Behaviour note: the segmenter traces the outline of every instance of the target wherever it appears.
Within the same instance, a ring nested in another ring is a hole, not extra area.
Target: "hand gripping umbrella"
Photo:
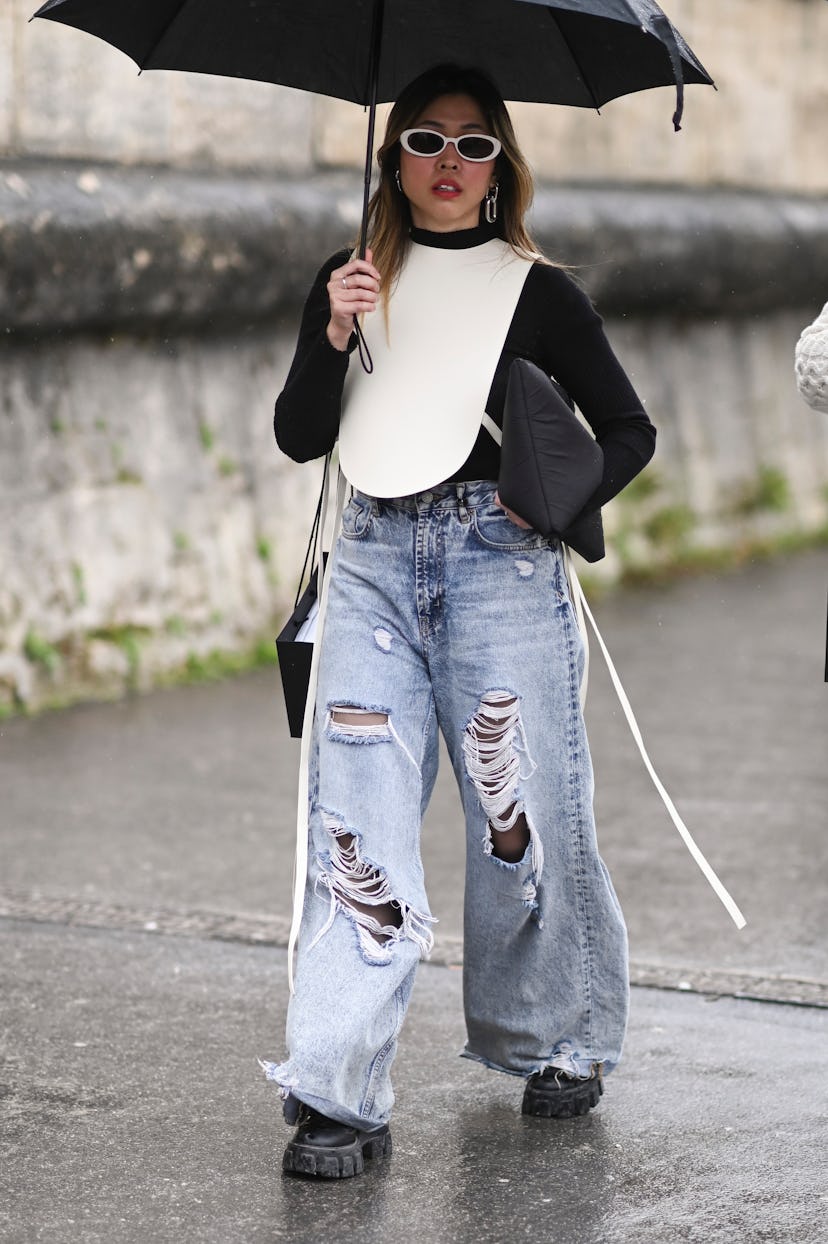
[[[680,34],[653,0],[402,0],[174,0],[48,0],[34,15],[84,30],[121,49],[143,69],[181,70],[272,82],[355,102],[369,108],[360,255],[365,252],[376,104],[393,100],[408,82],[437,63],[473,64],[491,76],[505,99],[596,108],[614,98],[654,86],[675,85],[678,96],[672,124],[680,129],[684,82],[714,84]]]

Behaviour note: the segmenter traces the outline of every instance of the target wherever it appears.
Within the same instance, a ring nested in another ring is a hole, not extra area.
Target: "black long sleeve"
[[[330,344],[326,331],[330,316],[330,306],[326,288],[333,269],[347,261],[350,251],[343,250],[331,257],[319,271],[305,303],[296,350],[283,390],[275,402],[274,430],[277,443],[284,453],[296,461],[302,462],[323,456],[332,449],[337,439],[340,419],[342,391],[354,338],[348,351],[339,351]]]
[[[604,454],[604,478],[586,508],[601,506],[622,490],[648,462],[655,448],[655,429],[605,335],[601,319],[582,290],[564,270],[538,262],[528,274],[497,365],[486,408],[495,422],[501,425],[509,366],[515,357],[528,358],[561,383],[589,423]],[[284,388],[276,403],[274,426],[279,448],[299,462],[326,454],[337,440],[342,390],[350,356],[331,347],[325,331],[330,315],[326,288],[331,270],[347,260],[347,250],[332,256],[321,268],[305,305],[297,348]],[[468,459],[451,480],[498,479],[499,449],[489,433],[482,428]]]

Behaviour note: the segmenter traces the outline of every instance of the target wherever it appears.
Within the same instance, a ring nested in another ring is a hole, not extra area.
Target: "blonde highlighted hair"
[[[533,198],[533,177],[529,166],[519,147],[507,109],[494,83],[478,69],[446,64],[427,70],[402,90],[389,115],[383,142],[377,153],[380,176],[379,184],[370,201],[368,221],[368,243],[373,253],[373,263],[383,276],[383,300],[387,303],[402,269],[410,239],[411,216],[408,201],[395,184],[400,161],[400,136],[404,130],[414,127],[430,103],[440,96],[463,94],[474,98],[484,115],[488,132],[499,140],[502,148],[495,162],[495,173],[499,187],[497,233],[522,257],[549,263],[536,246],[525,225],[525,217]]]

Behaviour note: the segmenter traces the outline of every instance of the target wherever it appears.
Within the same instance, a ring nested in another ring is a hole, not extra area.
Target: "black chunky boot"
[[[364,1171],[364,1159],[390,1156],[393,1147],[388,1125],[369,1130],[360,1130],[330,1119],[301,1103],[298,1112],[298,1127],[284,1154],[282,1168],[284,1172],[329,1179],[347,1178],[360,1174]]]
[[[527,1081],[522,1104],[522,1114],[551,1118],[569,1118],[587,1114],[590,1109],[597,1105],[603,1092],[602,1068],[597,1063],[588,1077],[582,1078],[571,1076],[559,1068],[551,1067],[530,1076]]]

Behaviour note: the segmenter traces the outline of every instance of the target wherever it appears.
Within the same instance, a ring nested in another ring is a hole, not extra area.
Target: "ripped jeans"
[[[287,1017],[288,1062],[264,1067],[284,1093],[343,1123],[364,1128],[387,1123],[393,1104],[390,1070],[419,962],[431,949],[433,937],[419,846],[421,820],[436,778],[439,728],[445,738],[462,797],[467,833],[464,928],[464,1005],[468,1039],[463,1055],[524,1078],[550,1065],[584,1076],[598,1063],[608,1072],[620,1058],[628,1007],[627,934],[617,898],[597,848],[592,809],[593,776],[579,699],[582,646],[557,543],[516,527],[494,503],[494,484],[477,482],[438,487],[409,497],[381,501],[356,493],[346,507],[332,575],[320,666],[310,784],[310,859],[294,994]],[[523,858],[511,863],[498,857],[496,838],[523,814],[529,838]]]

